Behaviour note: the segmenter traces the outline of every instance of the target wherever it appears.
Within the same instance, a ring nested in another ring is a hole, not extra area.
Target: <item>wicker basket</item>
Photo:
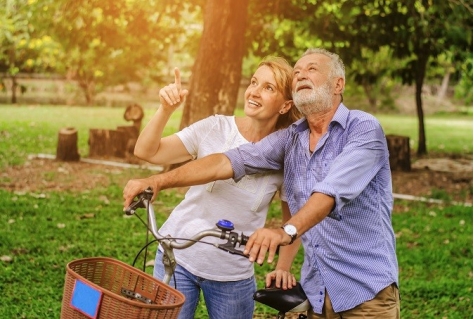
[[[101,258],[86,258],[73,261],[67,264],[61,312],[61,319],[87,319],[91,318],[104,319],[116,319],[120,318],[135,319],[157,319],[161,318],[166,319],[177,318],[185,299],[183,294],[169,286],[136,268],[115,259],[99,257]],[[97,292],[100,297],[95,316],[87,315],[79,309],[73,305],[73,296],[76,280]],[[124,296],[124,290],[129,292],[129,295],[138,296],[138,300],[134,298]]]

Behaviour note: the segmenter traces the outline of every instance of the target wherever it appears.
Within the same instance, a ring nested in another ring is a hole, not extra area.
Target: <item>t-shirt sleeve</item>
[[[216,116],[211,116],[196,122],[176,133],[176,134],[180,139],[191,156],[195,159],[197,158],[199,146],[202,140],[207,134],[214,126],[216,122]]]

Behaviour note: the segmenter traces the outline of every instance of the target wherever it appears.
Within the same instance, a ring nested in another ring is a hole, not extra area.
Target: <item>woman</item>
[[[171,136],[162,137],[163,130],[173,111],[181,104],[188,92],[181,88],[179,69],[175,69],[175,83],[162,88],[159,93],[161,105],[153,117],[140,134],[135,147],[135,156],[155,164],[170,164],[179,163],[230,149],[247,142],[256,142],[274,131],[286,127],[301,116],[293,105],[291,96],[292,68],[285,59],[271,56],[260,63],[245,92],[244,117],[214,115],[197,122]],[[253,264],[243,257],[232,255],[208,245],[197,244],[185,250],[175,250],[175,255],[178,265],[170,285],[176,280],[176,288],[185,295],[186,299],[179,318],[193,318],[202,290],[210,319],[241,318],[252,318],[254,307],[253,294],[256,289]],[[229,180],[191,187],[186,194],[185,198],[173,211],[160,230],[160,234],[183,238],[189,238],[198,231],[215,227],[215,223],[220,219],[227,219],[233,222],[237,231],[247,234],[264,225],[269,206],[276,192],[282,187],[282,175],[277,173],[248,176],[238,183]],[[154,276],[160,279],[164,277],[164,268],[162,262],[162,252],[158,250],[155,262]],[[281,202],[285,220],[289,218],[289,211],[286,202]]]

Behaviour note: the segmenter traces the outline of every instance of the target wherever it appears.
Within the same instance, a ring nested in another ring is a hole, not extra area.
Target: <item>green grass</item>
[[[0,303],[9,307],[0,307],[0,318],[59,318],[66,264],[74,259],[98,256],[112,257],[131,264],[145,241],[145,230],[137,218],[124,218],[121,209],[121,185],[113,185],[107,188],[81,193],[47,193],[44,198],[30,194],[15,194],[0,189],[1,204],[0,209],[0,256],[11,256],[13,261],[0,263]],[[405,212],[394,214],[393,223],[398,238],[397,247],[400,269],[400,286],[402,297],[402,318],[437,318],[462,319],[472,316],[472,209],[465,207],[432,207],[407,201]],[[155,204],[156,212],[166,212],[158,216],[158,224],[163,222],[167,213],[183,196],[170,191],[162,193]],[[256,268],[259,287],[263,288],[263,275],[271,269],[271,264]],[[276,314],[270,308],[259,305],[256,314]],[[296,273],[302,263],[301,253],[294,265]],[[269,217],[280,218],[275,204]],[[201,304],[199,318],[206,318],[205,309]],[[154,246],[148,253],[148,258],[152,260],[155,250]]]
[[[133,125],[123,119],[124,108],[100,107],[45,106],[22,106],[0,105],[0,113],[9,116],[2,116],[0,120],[0,139],[2,143],[0,150],[0,167],[22,164],[29,154],[45,153],[50,154],[56,154],[56,149],[59,129],[66,127],[72,127],[78,130],[78,150],[81,157],[87,157],[89,150],[88,141],[89,129],[114,129],[118,126]],[[176,112],[170,120],[170,126],[166,128],[165,134],[172,134],[179,125],[180,113]],[[144,109],[145,116],[142,122],[142,129],[154,113],[155,109]]]
[[[0,261],[0,318],[59,318],[66,263],[79,258],[101,256],[112,257],[131,264],[145,240],[145,230],[137,218],[124,218],[122,212],[122,185],[114,175],[109,186],[81,192],[63,191],[52,191],[39,194],[26,192],[18,193],[0,189],[0,256],[10,256],[12,261]],[[472,207],[442,206],[411,202],[402,202],[404,209],[393,216],[393,223],[397,238],[397,254],[399,259],[402,318],[440,318],[457,319],[472,318],[472,223]],[[88,152],[87,137],[89,128],[113,128],[119,125],[130,125],[123,120],[123,108],[0,106],[0,110],[5,116],[0,117],[0,168],[23,163],[28,154],[44,153],[55,154],[58,130],[63,127],[75,127],[79,133],[79,149],[81,156],[86,157]],[[433,116],[426,119],[428,141],[429,151],[457,154],[472,154],[472,120],[471,116],[447,117]],[[408,135],[416,140],[416,119],[402,116],[379,116],[387,134]],[[155,203],[159,225],[173,207],[182,199],[182,195],[173,191],[161,192]],[[256,266],[256,272],[259,288],[263,288],[263,277],[274,265]],[[255,312],[261,318],[274,318],[276,312],[259,304]],[[173,118],[167,134],[175,132],[181,114],[176,113]],[[277,205],[272,205],[268,218],[279,219],[280,215]],[[201,304],[196,318],[207,318],[205,307]],[[301,266],[302,258],[301,252],[294,264],[295,274]],[[148,172],[124,170],[124,174],[140,176]],[[155,111],[147,109],[143,126]],[[148,252],[149,259],[154,257],[155,247]],[[117,174],[106,171],[102,174]],[[55,179],[53,174],[46,178]]]
[[[428,152],[439,153],[460,154],[472,154],[473,150],[473,123],[471,115],[433,115],[425,118],[425,128],[426,144]],[[418,144],[418,119],[415,117],[387,115],[376,115],[381,123],[386,134],[404,135],[410,137],[410,146],[412,150],[417,150]]]
[[[78,146],[79,154],[83,157],[88,157],[88,141],[89,129],[96,128],[113,129],[119,126],[132,124],[123,119],[124,108],[98,107],[44,106],[22,106],[0,105],[0,113],[7,115],[0,118],[0,139],[2,143],[0,150],[0,168],[11,165],[17,165],[23,163],[28,154],[44,153],[55,154],[59,130],[64,127],[75,127],[78,132]],[[473,154],[473,138],[472,115],[446,116],[435,115],[426,117],[427,152],[459,154]],[[378,115],[386,134],[393,134],[409,136],[412,150],[416,150],[418,141],[418,126],[416,117],[389,115]],[[165,131],[166,136],[176,131],[181,117],[181,111],[174,113]],[[145,108],[145,116],[142,123],[142,128],[149,121],[155,110],[150,108]],[[238,110],[236,114],[242,114],[242,110]]]

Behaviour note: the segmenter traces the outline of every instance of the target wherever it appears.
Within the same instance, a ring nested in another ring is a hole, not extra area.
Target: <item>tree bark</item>
[[[127,147],[129,140],[129,132],[121,128],[116,130],[104,129],[89,129],[89,157],[94,158],[112,158],[110,157],[124,158],[126,157]],[[135,127],[131,126],[131,130],[135,131]]]
[[[77,146],[78,134],[76,128],[67,127],[69,128],[63,128],[59,130],[58,137],[58,141],[56,155],[56,160],[63,161],[79,161],[80,157]]]
[[[11,102],[12,104],[16,104],[17,102],[17,88],[18,84],[17,83],[16,76],[11,76],[12,84],[12,88],[11,86],[12,91]]]
[[[180,129],[208,116],[216,113],[229,115],[233,113],[236,105],[238,92],[241,79],[242,63],[245,52],[245,34],[247,22],[247,9],[249,0],[208,0],[204,9],[204,22],[203,31],[196,60],[190,81],[189,92],[185,105],[180,125]]]
[[[426,141],[424,121],[424,115],[422,103],[422,91],[426,69],[426,67],[429,56],[426,56],[421,53],[418,58],[417,68],[415,82],[416,89],[415,96],[416,104],[418,119],[418,134],[419,132],[418,141],[418,148],[417,153],[420,157],[427,154]]]
[[[437,100],[438,104],[441,104],[442,100],[445,98],[447,90],[448,90],[450,78],[451,74],[449,68],[447,68],[440,87],[437,93]]]

